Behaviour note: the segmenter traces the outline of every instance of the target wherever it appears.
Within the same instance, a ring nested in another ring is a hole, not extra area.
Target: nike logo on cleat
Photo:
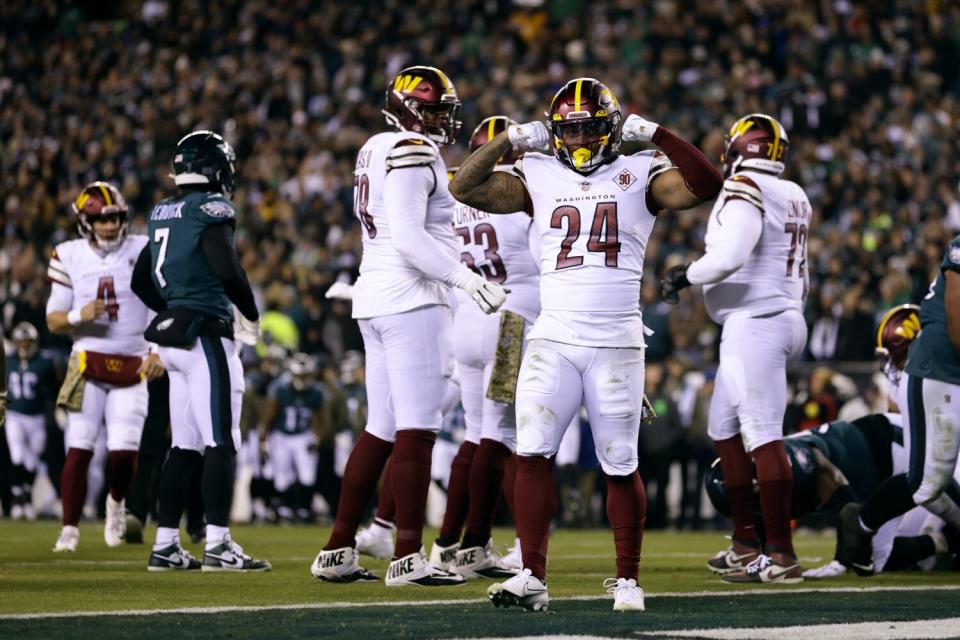
[[[235,556],[231,559],[225,557],[208,554],[207,558],[208,557],[220,562],[222,566],[229,568],[241,568],[244,563],[243,559]]]

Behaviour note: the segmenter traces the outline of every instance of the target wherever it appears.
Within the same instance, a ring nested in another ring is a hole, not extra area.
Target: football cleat
[[[149,560],[147,568],[149,572],[159,572],[183,570],[184,571],[195,571],[201,569],[201,562],[191,554],[180,546],[176,541],[174,543],[164,548],[152,551]]]
[[[645,611],[644,592],[642,588],[638,586],[635,579],[617,578],[611,578],[605,580],[603,584],[608,593],[614,594],[614,611]]]
[[[377,581],[380,579],[359,565],[359,550],[349,547],[345,547],[337,549],[320,551],[311,566],[311,574],[316,578],[323,581],[340,583]]]
[[[838,561],[834,560],[823,566],[803,571],[802,576],[809,579],[823,579],[839,577],[847,574],[847,567]]]
[[[522,553],[519,538],[516,538],[514,546],[511,549],[506,555],[501,558],[501,561],[503,565],[518,572],[522,570]]]
[[[31,502],[28,502],[23,505],[23,515],[24,519],[30,522],[36,521],[37,515],[35,508]]]
[[[857,503],[849,503],[843,507],[840,513],[840,524],[843,534],[845,548],[852,568],[857,575],[866,577],[874,575],[874,569],[872,540],[873,534],[863,530],[860,521],[861,505]]]
[[[529,569],[523,569],[520,573],[502,583],[497,583],[490,586],[487,591],[487,595],[496,607],[519,607],[531,611],[544,611],[548,609],[549,599],[546,584],[539,579],[535,577]]]
[[[79,531],[76,526],[64,525],[53,548],[54,553],[75,552],[77,548],[79,540]]]
[[[738,584],[753,583],[777,583],[790,584],[803,582],[802,569],[796,560],[784,566],[765,554],[759,554],[744,570],[727,573],[722,578],[725,582]]]
[[[369,526],[359,531],[356,536],[356,546],[359,553],[381,559],[391,558],[394,550],[393,529],[381,526],[372,522]]]
[[[436,540],[432,545],[431,549],[429,562],[436,568],[447,571],[451,570],[454,565],[457,551],[460,549],[460,543],[456,541],[453,545],[445,546],[440,546]]]
[[[227,536],[221,544],[205,550],[202,566],[202,571],[207,572],[258,572],[269,571],[273,568],[269,561],[256,559],[244,553],[242,547]]]
[[[389,565],[385,582],[387,586],[454,586],[467,583],[464,577],[437,567],[427,561],[424,549],[422,546],[419,551],[392,561]]]
[[[508,567],[493,549],[492,539],[483,547],[477,546],[458,550],[450,570],[466,579],[479,578],[507,579],[515,575],[519,572]]]
[[[126,517],[125,513],[124,500],[116,501],[108,494],[106,500],[106,516],[104,530],[104,540],[108,547],[115,547],[122,544],[126,528]]]
[[[24,507],[20,504],[15,504],[11,506],[10,517],[13,520],[21,520],[25,518]]]
[[[124,538],[127,544],[143,544],[143,525],[139,519],[131,513],[127,513],[126,518],[126,529]]]
[[[724,575],[732,572],[744,570],[748,564],[757,558],[759,554],[759,550],[754,550],[744,553],[738,553],[735,548],[735,544],[731,544],[727,550],[721,551],[708,561],[707,566],[711,571],[719,575]]]

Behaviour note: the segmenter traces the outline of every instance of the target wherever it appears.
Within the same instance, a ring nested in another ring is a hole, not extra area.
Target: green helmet
[[[173,163],[173,176],[177,186],[196,185],[210,185],[211,189],[228,195],[233,193],[236,183],[236,156],[232,146],[219,135],[209,130],[199,130],[186,135],[178,142]]]

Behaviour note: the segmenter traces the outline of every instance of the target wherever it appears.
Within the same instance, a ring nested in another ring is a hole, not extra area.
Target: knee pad
[[[81,413],[68,412],[68,422],[65,437],[65,444],[67,448],[81,449],[87,451],[93,451],[99,434],[100,425],[96,424]]]
[[[559,442],[555,442],[557,429],[555,412],[542,402],[530,402],[518,405],[517,438],[516,451],[523,456],[541,456],[548,457],[555,454],[559,446]]]
[[[640,406],[641,400],[637,393],[638,385],[642,390],[643,361],[638,358],[634,360],[617,361],[605,363],[601,368],[598,383],[599,412],[602,417],[613,419],[635,419],[639,422]],[[637,375],[641,376],[640,380],[634,379]]]
[[[747,453],[751,453],[760,447],[771,442],[783,439],[783,428],[781,423],[773,423],[771,422],[759,423],[753,420],[748,420],[741,423],[741,427],[740,431],[744,442],[744,447]]]
[[[142,423],[138,426],[131,424],[122,424],[107,425],[107,447],[109,451],[119,451],[123,450],[138,451],[143,429]]]
[[[940,478],[935,478],[925,475],[921,481],[919,488],[913,494],[913,498],[916,505],[927,507],[932,504],[936,505],[943,494],[944,490],[949,482],[952,478],[947,478],[945,482],[940,482]]]
[[[608,475],[621,476],[629,475],[638,469],[637,438],[630,439],[622,436],[616,436],[602,441],[598,441],[595,450],[603,471]]]

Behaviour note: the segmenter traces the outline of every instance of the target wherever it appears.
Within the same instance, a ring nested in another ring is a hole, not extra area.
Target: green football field
[[[351,638],[411,637],[418,638],[476,638],[557,635],[638,637],[799,638],[960,637],[960,578],[957,574],[909,572],[862,579],[854,577],[796,585],[749,588],[725,584],[705,569],[706,558],[726,544],[721,533],[653,533],[646,535],[640,581],[647,594],[646,612],[615,613],[601,583],[613,573],[613,546],[609,531],[562,531],[551,538],[548,582],[552,606],[544,614],[494,608],[484,596],[489,580],[442,588],[387,588],[381,584],[335,585],[311,579],[308,567],[328,532],[322,527],[234,527],[235,538],[253,554],[273,561],[273,573],[235,575],[190,573],[153,574],[146,572],[148,545],[129,545],[110,550],[103,545],[100,525],[81,525],[81,546],[76,554],[65,558],[49,552],[59,527],[54,523],[0,523],[0,530],[0,637],[192,638],[229,637],[293,638],[298,637]],[[797,549],[805,566],[821,565],[832,557],[833,537],[800,534]],[[366,559],[365,565],[382,576],[387,562]],[[495,536],[504,543],[513,537],[504,529]],[[203,553],[199,545],[190,549],[197,555]]]

